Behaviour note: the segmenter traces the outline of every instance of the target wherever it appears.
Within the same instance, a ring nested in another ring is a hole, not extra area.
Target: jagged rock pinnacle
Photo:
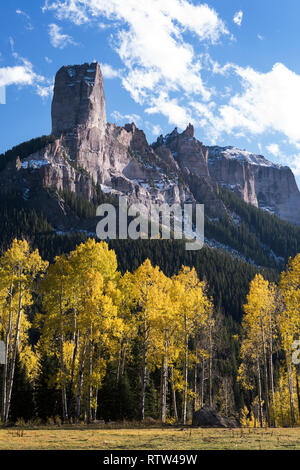
[[[106,120],[105,99],[102,74],[99,63],[95,63],[90,64],[86,63],[82,65],[64,66],[57,72],[55,81],[53,102],[52,103],[52,132],[55,136],[63,133],[72,131],[75,127],[94,128],[98,128],[103,133],[105,132]]]
[[[182,133],[186,136],[190,138],[193,138],[194,136],[194,127],[190,122],[186,129],[186,130]]]

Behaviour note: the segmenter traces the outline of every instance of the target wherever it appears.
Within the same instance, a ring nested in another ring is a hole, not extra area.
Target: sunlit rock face
[[[22,155],[0,172],[0,191],[18,191],[22,193],[27,204],[45,211],[49,219],[62,224],[68,211],[62,199],[54,195],[57,190],[72,192],[89,200],[95,200],[100,188],[106,194],[127,196],[130,203],[144,203],[147,207],[151,204],[204,203],[206,216],[221,217],[227,210],[217,193],[221,184],[249,203],[269,211],[290,222],[300,224],[300,195],[293,174],[289,168],[275,165],[260,156],[231,147],[208,147],[194,137],[194,127],[190,124],[182,133],[176,128],[168,135],[158,137],[157,141],[149,145],[144,132],[131,123],[123,127],[107,123],[103,81],[100,65],[96,63],[82,65],[64,66],[57,72],[52,107],[52,132],[56,140],[25,159]]]
[[[63,133],[72,131],[77,127],[89,129],[96,128],[103,136],[106,128],[106,120],[105,101],[103,81],[100,65],[95,63],[62,67],[57,73],[55,81],[54,94],[52,105],[52,134],[59,136]]]
[[[295,177],[289,167],[274,164],[263,157],[234,147],[219,147],[215,146],[208,149],[208,164],[211,177],[221,185],[234,192],[246,202],[262,209],[268,211],[289,222],[296,224],[300,224],[300,193],[296,183]]]

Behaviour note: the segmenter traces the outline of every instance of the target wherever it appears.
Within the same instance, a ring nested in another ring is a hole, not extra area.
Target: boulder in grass
[[[209,427],[232,428],[238,427],[239,425],[236,419],[231,417],[226,417],[220,414],[215,410],[207,406],[205,406],[199,410],[194,413],[192,421],[192,426]]]

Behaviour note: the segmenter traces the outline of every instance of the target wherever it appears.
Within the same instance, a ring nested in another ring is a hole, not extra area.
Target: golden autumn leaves
[[[109,249],[106,243],[90,239],[81,244],[67,256],[63,255],[56,258],[50,266],[40,258],[37,251],[30,253],[27,242],[14,240],[12,247],[1,259],[1,333],[7,347],[9,360],[7,367],[8,380],[5,386],[8,390],[2,421],[7,421],[10,399],[10,392],[17,352],[20,348],[21,342],[31,353],[32,364],[36,366],[39,355],[43,353],[57,357],[59,361],[59,372],[57,380],[62,396],[63,417],[66,422],[72,417],[78,420],[85,416],[88,422],[96,418],[98,391],[105,376],[107,361],[118,361],[118,377],[123,374],[127,355],[131,353],[133,342],[138,340],[141,346],[140,377],[141,381],[139,410],[140,418],[144,419],[145,394],[147,371],[156,368],[161,369],[162,384],[161,405],[161,419],[166,421],[168,374],[171,367],[173,396],[176,401],[176,390],[183,392],[183,416],[186,421],[187,403],[190,391],[188,385],[188,371],[195,359],[194,352],[189,345],[190,339],[200,334],[200,330],[212,316],[212,304],[205,292],[205,284],[200,282],[194,269],[183,267],[180,273],[172,278],[165,276],[162,271],[147,260],[132,274],[127,272],[123,276],[118,272],[115,252]],[[29,347],[27,331],[30,326],[23,309],[31,303],[31,289],[35,278],[39,278],[38,291],[41,295],[44,313],[36,315],[35,326],[39,328],[41,335],[35,354]],[[47,269],[46,277],[42,278]],[[20,261],[24,258],[22,266]]]
[[[61,392],[63,421],[86,419],[88,423],[95,419],[98,405],[98,392],[102,385],[108,364],[114,364],[117,382],[123,376],[127,361],[136,351],[140,377],[138,411],[141,420],[145,417],[146,384],[151,371],[160,370],[160,421],[165,422],[171,407],[174,420],[178,419],[178,403],[180,403],[182,422],[187,423],[189,405],[193,400],[193,409],[202,404],[199,391],[192,385],[197,383],[197,365],[205,361],[207,366],[208,404],[212,406],[213,340],[215,326],[213,300],[208,297],[206,283],[200,281],[194,268],[183,267],[177,275],[168,278],[157,266],[153,267],[148,259],[132,273],[121,274],[118,270],[116,254],[106,243],[88,239],[69,254],[56,257],[53,264],[43,261],[37,251],[31,251],[27,241],[14,240],[11,247],[0,259],[0,338],[5,344],[6,361],[2,386],[2,422],[8,421],[17,354],[30,379],[34,382],[42,355],[58,359],[59,368],[52,378]],[[244,311],[239,380],[244,387],[254,392],[251,417],[244,409],[242,415],[246,425],[253,418],[259,424],[282,425],[295,424],[299,418],[299,373],[293,361],[293,345],[300,335],[300,255],[296,255],[282,275],[279,286],[271,284],[259,274],[252,280]],[[41,300],[39,313],[35,315],[34,326],[40,330],[40,340],[34,350],[29,344],[28,331],[32,326],[25,312],[33,301],[33,295]],[[275,370],[275,357],[284,353],[285,363]]]
[[[300,336],[300,253],[295,258],[290,260],[286,272],[282,273],[279,286],[270,283],[258,274],[251,283],[246,305],[244,306],[245,314],[243,320],[243,338],[241,348],[241,355],[242,361],[239,371],[239,379],[245,388],[256,391],[257,395],[254,400],[252,408],[252,419],[256,417],[261,427],[266,423],[270,425],[294,425],[299,419],[300,392],[299,387],[299,371],[293,360],[295,340],[299,340]],[[284,354],[284,362],[280,369],[279,378],[275,384],[274,359],[280,352]]]
[[[2,386],[2,397],[1,416],[3,423],[8,420],[12,392],[14,377],[17,354],[19,353],[27,366],[29,374],[31,373],[35,362],[35,358],[28,344],[28,330],[30,325],[27,319],[24,315],[24,308],[28,307],[32,302],[32,285],[37,276],[42,277],[48,266],[48,262],[42,261],[37,249],[32,253],[26,241],[14,240],[10,249],[9,248],[1,258],[0,267],[0,333],[5,344],[5,350],[6,362],[4,366]]]

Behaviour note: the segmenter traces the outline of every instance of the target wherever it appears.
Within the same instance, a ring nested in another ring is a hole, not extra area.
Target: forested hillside
[[[185,241],[173,240],[112,240],[108,243],[115,250],[118,260],[119,269],[123,272],[136,269],[145,259],[149,258],[153,264],[158,265],[166,274],[170,276],[178,272],[183,264],[195,268],[200,278],[207,278],[209,286],[209,293],[213,296],[216,308],[221,312],[231,316],[239,322],[241,318],[242,306],[245,300],[249,283],[258,272],[262,272],[267,279],[274,281],[278,279],[279,273],[278,264],[272,265],[273,269],[260,268],[236,256],[232,256],[225,250],[215,249],[205,246],[201,251],[185,251]],[[26,239],[33,248],[38,248],[43,258],[51,261],[58,255],[69,252],[75,248],[78,243],[88,238],[86,233],[77,231],[66,233],[54,231],[44,215],[36,213],[35,209],[28,209],[21,196],[17,194],[9,198],[5,198],[0,209],[2,223],[0,227],[1,251],[5,251],[15,237]],[[92,215],[95,205],[70,193],[66,193],[64,196],[69,205],[80,214]],[[206,231],[210,231],[210,226],[206,226]],[[224,231],[227,229],[222,225]]]
[[[38,137],[22,143],[5,152],[4,154],[0,154],[0,172],[4,169],[8,163],[14,161],[18,156],[21,161],[30,155],[42,149],[48,144],[53,143],[55,139],[55,137],[51,135],[43,135],[45,136]]]

